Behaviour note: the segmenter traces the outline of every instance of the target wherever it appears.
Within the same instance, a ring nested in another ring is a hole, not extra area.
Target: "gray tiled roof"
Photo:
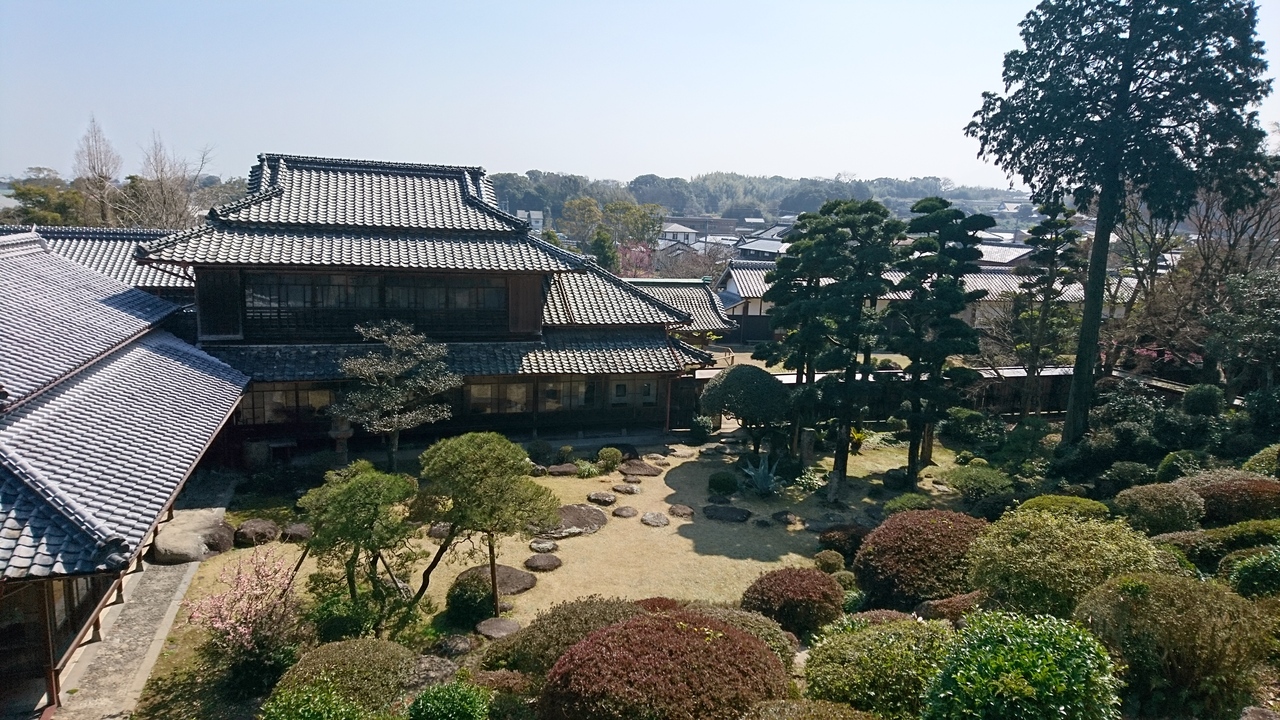
[[[546,298],[543,321],[545,326],[663,325],[678,324],[690,321],[690,314],[644,292],[594,265],[588,265],[586,272],[556,275],[551,278]]]
[[[131,557],[237,402],[249,378],[166,332],[153,332],[122,347],[0,418],[0,574],[7,578],[85,573],[116,568]]]
[[[35,231],[43,237],[52,251],[90,269],[130,286],[142,288],[180,288],[193,286],[191,280],[163,272],[153,266],[137,264],[134,257],[138,244],[153,241],[171,234],[172,230],[144,228],[116,228],[36,226]],[[31,228],[20,226],[0,226],[0,236],[27,231]]]
[[[666,303],[683,311],[692,317],[692,321],[677,326],[673,329],[693,332],[724,331],[735,328],[737,324],[726,315],[724,307],[719,297],[711,290],[709,285],[700,279],[643,279],[627,279],[627,281],[644,292]]]
[[[743,298],[760,298],[770,285],[765,280],[765,274],[775,268],[776,264],[771,261],[731,260],[717,286],[722,288],[728,279],[732,279],[737,287],[737,294]]]
[[[659,373],[680,372],[687,366],[713,362],[711,355],[679,341],[667,338],[663,329],[625,330],[547,330],[542,341],[491,343],[449,343],[448,363],[454,372],[464,376],[501,375]],[[365,354],[378,347],[370,344],[340,345],[244,345],[206,346],[206,351],[252,377],[257,382],[338,380],[343,378],[337,363],[343,358]]]
[[[982,255],[981,261],[996,264],[1008,264],[1024,258],[1032,252],[1033,248],[1024,244],[1016,243],[989,242],[985,241],[978,244],[977,248]]]
[[[31,233],[0,236],[0,362],[0,384],[9,392],[8,405],[13,405],[150,328],[154,324],[178,309],[176,305],[91,271],[70,260],[48,252],[41,236]]]

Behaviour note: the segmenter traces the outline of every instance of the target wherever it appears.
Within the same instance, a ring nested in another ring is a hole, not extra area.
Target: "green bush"
[[[263,704],[258,716],[259,720],[365,720],[367,714],[359,705],[347,699],[330,685],[324,682],[318,682],[312,684],[276,692]]]
[[[602,474],[601,469],[594,464],[586,460],[578,459],[573,462],[577,467],[577,477],[584,479],[595,478]]]
[[[914,720],[922,710],[924,692],[939,670],[952,640],[952,632],[946,622],[911,620],[868,626],[858,631],[830,636],[812,649],[805,666],[806,693],[810,698],[848,704],[856,709],[873,713],[885,720]]]
[[[623,460],[622,452],[618,449],[613,447],[604,447],[598,452],[596,464],[603,473],[610,473],[617,469]]]
[[[1061,495],[1041,495],[1029,499],[1021,504],[1018,508],[1018,512],[1029,511],[1035,511],[1066,515],[1082,519],[1106,520],[1110,514],[1109,508],[1103,503],[1085,498]]]
[[[739,490],[738,476],[734,471],[724,470],[720,470],[712,473],[707,481],[710,494],[728,496],[733,494]]]
[[[1273,477],[1277,477],[1277,455],[1280,451],[1280,444],[1269,446],[1258,452],[1247,460],[1240,468],[1245,471]]]
[[[846,561],[844,556],[833,550],[821,550],[814,556],[814,560],[816,568],[828,574],[836,573],[845,569]]]
[[[1005,473],[991,467],[976,466],[972,465],[956,468],[944,474],[943,479],[947,484],[959,492],[965,502],[971,505],[993,495],[1010,495],[1013,491],[1013,480]]]
[[[1047,614],[1069,618],[1080,596],[1110,577],[1126,573],[1174,569],[1172,559],[1149,540],[1120,521],[1106,522],[1035,511],[1021,511],[1008,514],[986,529],[968,551],[969,580],[973,588],[983,590],[997,606],[1028,614]]]
[[[760,613],[776,621],[786,630],[800,637],[806,636],[838,617],[843,611],[844,592],[840,585],[827,574],[815,569],[783,568],[762,574],[745,591],[741,600],[741,609]]]
[[[488,718],[491,694],[488,690],[463,682],[451,682],[451,683],[430,687],[418,696],[410,706],[408,713],[409,720],[484,720]]]
[[[1073,622],[1042,616],[1030,618],[1009,613],[987,612],[970,614],[928,690],[923,720],[1036,720],[1065,717],[1074,720],[1119,720],[1119,687],[1110,658],[1101,644]]]
[[[981,412],[961,407],[952,407],[947,410],[947,417],[940,424],[938,434],[943,438],[976,448],[985,449],[996,449],[1003,442],[1005,434],[1004,423]]]
[[[689,431],[689,439],[691,445],[701,445],[706,443],[709,439],[711,434],[714,430],[714,422],[712,418],[705,416],[698,416],[694,418]]]
[[[790,486],[804,491],[811,492],[819,490],[828,482],[827,471],[820,466],[812,466],[803,470],[803,472],[790,483]]]
[[[1224,393],[1217,385],[1200,384],[1191,387],[1184,394],[1181,402],[1183,411],[1190,415],[1197,416],[1217,416],[1222,412],[1224,400]]]
[[[1229,582],[1231,574],[1240,563],[1247,558],[1270,552],[1274,549],[1270,545],[1234,551],[1224,556],[1219,562],[1214,574],[1215,578],[1223,582]]]
[[[398,699],[414,667],[416,655],[407,648],[387,640],[364,638],[323,644],[304,654],[297,663],[280,678],[271,697],[291,691],[299,691],[314,685],[327,685],[339,696],[361,708],[372,711],[385,709]]]
[[[1280,595],[1280,549],[1273,549],[1267,552],[1259,553],[1241,560],[1231,572],[1229,578],[1230,585],[1240,595],[1250,599]]]
[[[526,453],[534,463],[545,466],[554,463],[557,458],[554,448],[546,440],[536,440],[529,443],[525,446]]]
[[[845,570],[839,570],[830,574],[845,591],[857,589],[857,582],[855,573]]]
[[[903,511],[890,516],[864,540],[854,560],[853,569],[871,607],[910,610],[922,601],[952,596],[967,591],[965,553],[987,524],[982,520],[948,510]]]
[[[564,652],[594,631],[617,623],[643,613],[643,609],[635,603],[617,598],[606,598],[594,595],[552,605],[540,614],[524,628],[487,646],[482,657],[482,667],[491,670],[512,670],[536,676],[545,675]]]
[[[1216,583],[1166,575],[1140,574],[1114,577],[1085,595],[1076,611],[1076,619],[1105,644],[1124,667],[1126,712],[1137,716],[1214,717],[1235,717],[1249,700],[1256,683],[1254,672],[1266,657],[1270,646],[1269,624],[1254,604]]]
[[[469,628],[481,621],[493,616],[492,585],[487,574],[465,574],[457,576],[446,594],[446,618],[455,626]]]
[[[955,464],[960,466],[967,465],[973,460],[974,460],[976,456],[972,451],[967,450],[963,450],[955,454]]]
[[[379,613],[367,591],[361,592],[356,602],[352,602],[349,594],[344,587],[340,591],[326,594],[317,594],[319,600],[306,613],[306,617],[314,628],[319,642],[326,643],[352,638],[370,635],[379,617]]]
[[[1130,523],[1136,530],[1152,535],[1196,529],[1205,514],[1205,504],[1202,498],[1189,488],[1173,484],[1145,485],[1127,489],[1116,495],[1115,502],[1116,510],[1125,515]]]
[[[812,636],[810,646],[815,647],[827,639],[836,635],[857,633],[870,626],[890,623],[907,621],[914,622],[917,618],[910,614],[892,610],[872,610],[860,611],[851,611],[822,627]]]
[[[686,610],[724,623],[758,639],[771,649],[779,658],[787,672],[791,670],[797,649],[793,636],[789,635],[777,622],[757,612],[707,605],[691,605]]]
[[[884,512],[889,515],[910,510],[926,510],[932,508],[932,500],[927,496],[917,493],[905,493],[894,498],[886,502],[883,507]]]
[[[874,716],[863,713],[842,704],[816,700],[796,699],[764,702],[755,705],[741,720],[878,720]]]
[[[844,594],[842,608],[845,613],[856,613],[864,607],[866,602],[866,595],[860,589],[856,588],[846,588]],[[849,575],[854,577],[856,583],[856,576],[849,572]]]
[[[1144,463],[1125,461],[1116,461],[1103,474],[1098,483],[1098,494],[1103,497],[1110,497],[1128,488],[1147,484],[1155,481],[1155,472]]]
[[[1193,450],[1177,450],[1166,455],[1157,468],[1155,478],[1156,482],[1167,483],[1182,477],[1193,474],[1200,470],[1202,466],[1199,457]]]
[[[1268,545],[1280,544],[1280,519],[1248,521],[1225,527],[1196,531],[1170,533],[1152,538],[1153,542],[1170,544],[1184,553],[1188,559],[1204,572],[1212,573],[1227,554],[1236,551]]]
[[[573,446],[569,445],[565,445],[560,447],[555,456],[555,463],[562,464],[574,462],[575,459]]]

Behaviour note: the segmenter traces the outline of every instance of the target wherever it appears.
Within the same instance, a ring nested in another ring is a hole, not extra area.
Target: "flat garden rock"
[[[596,532],[607,523],[607,517],[599,508],[589,504],[562,505],[559,510],[561,522],[556,528],[539,533],[540,538],[557,540]]]
[[[670,506],[667,512],[671,517],[686,519],[692,519],[694,516],[694,510],[689,506],[681,504],[675,504]]]
[[[477,624],[475,629],[477,633],[488,639],[493,640],[499,639],[515,633],[521,629],[519,623],[508,618],[489,618]]]
[[[634,495],[642,493],[639,484],[628,484],[624,483],[615,485],[611,488],[613,492],[626,495]]]
[[[613,516],[621,518],[633,518],[638,514],[638,510],[631,506],[619,506],[612,511]]]
[[[785,510],[772,513],[771,518],[776,522],[783,525],[790,525],[802,523],[804,519],[791,511]]]
[[[432,524],[428,530],[428,537],[435,539],[442,539],[447,537],[452,527],[450,523],[442,522],[439,522]]]
[[[659,467],[669,467],[671,464],[665,455],[657,453],[650,453],[643,456],[644,461],[652,465]]]
[[[537,584],[537,578],[532,574],[510,566],[499,564],[496,569],[498,590],[500,595],[516,595],[532,589]],[[458,577],[467,576],[479,576],[488,580],[490,569],[487,564],[470,568],[460,573]]]
[[[206,528],[200,537],[209,553],[220,553],[230,550],[234,545],[234,537],[235,529],[229,524],[223,520],[210,527]]]
[[[755,525],[760,528],[768,528],[772,526],[773,522],[766,518],[757,518],[754,522]]]
[[[268,543],[279,539],[281,532],[280,527],[270,519],[254,518],[245,521],[236,529],[234,536],[234,544],[238,547],[252,547]]]
[[[684,459],[694,457],[695,454],[693,450],[685,447],[669,447],[667,449],[667,456]]]
[[[540,539],[534,539],[529,544],[529,548],[536,553],[552,553],[559,549],[558,543],[552,540]]]
[[[663,514],[656,512],[646,512],[641,518],[641,522],[647,526],[656,527],[665,527],[669,525],[669,519]]]
[[[722,495],[712,495],[708,497],[707,503],[718,505],[727,505],[731,503],[731,499]]]
[[[623,462],[618,469],[625,475],[649,476],[652,477],[662,475],[662,470],[639,459],[632,459]]]
[[[178,529],[165,528],[157,534],[153,542],[151,550],[152,561],[157,564],[168,565],[200,561],[205,557],[206,551],[205,543],[200,536],[194,533]]]
[[[524,563],[526,569],[538,572],[548,572],[557,569],[563,564],[561,559],[555,555],[551,554],[535,554],[527,559]]]
[[[467,654],[472,651],[474,646],[471,638],[465,635],[448,635],[440,639],[436,644],[434,648],[436,654],[446,658],[459,657]]]
[[[638,484],[642,483],[643,479],[642,477],[634,475],[624,475],[624,482],[630,484]]]
[[[547,473],[552,476],[576,476],[578,472],[578,468],[576,464],[570,463],[565,463],[548,466]]]
[[[283,528],[281,532],[281,541],[292,543],[304,542],[312,538],[313,533],[311,528],[305,523],[291,523]]]
[[[617,499],[613,493],[600,491],[591,493],[587,496],[588,501],[596,505],[607,506],[613,505]]]
[[[744,508],[735,507],[727,505],[707,505],[701,510],[706,518],[713,520],[735,523],[742,523],[747,521],[753,514],[751,511]]]

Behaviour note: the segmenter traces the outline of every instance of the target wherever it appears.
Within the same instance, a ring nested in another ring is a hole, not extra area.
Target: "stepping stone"
[[[693,450],[687,448],[669,447],[667,449],[667,453],[668,457],[671,457],[683,459],[694,457],[695,454]]]
[[[666,527],[670,521],[665,515],[655,512],[646,512],[641,518],[641,522],[647,526],[656,527]]]
[[[773,524],[771,520],[764,518],[758,518],[753,522],[757,527],[764,528],[770,528]]]
[[[668,513],[671,517],[686,519],[692,519],[694,516],[694,510],[689,506],[681,504],[675,504],[670,506]]]
[[[561,559],[555,555],[551,554],[536,554],[525,560],[524,565],[527,569],[538,572],[548,572],[559,568],[562,564]]]
[[[515,633],[520,630],[520,626],[518,622],[507,618],[489,618],[478,623],[475,628],[476,632],[486,638],[492,640],[496,640]]]
[[[638,484],[642,482],[643,478],[639,476],[633,475],[624,475],[624,482],[631,484]]]
[[[613,505],[617,500],[616,495],[608,492],[591,492],[587,497],[588,501],[596,505],[607,506]]]
[[[576,464],[570,463],[565,463],[548,466],[547,469],[548,474],[552,476],[576,476],[578,472],[578,468]]]
[[[654,466],[637,459],[624,461],[618,468],[624,475],[634,475],[655,477],[662,474],[662,470]]]
[[[705,517],[712,520],[735,523],[742,523],[747,521],[752,516],[752,512],[744,508],[735,507],[727,505],[707,505],[702,510]]]
[[[619,484],[612,487],[613,492],[626,495],[634,495],[642,493],[639,485],[635,484]]]
[[[537,584],[537,578],[532,574],[510,566],[499,564],[496,569],[499,595],[516,595],[532,589]],[[460,573],[458,577],[467,576],[479,576],[488,580],[490,569],[487,564],[470,568]]]
[[[671,464],[667,457],[661,454],[655,453],[645,454],[643,458],[645,462],[661,468],[666,467],[670,467]]]
[[[791,525],[803,522],[803,518],[788,510],[782,510],[772,514],[771,518],[776,522],[783,525]]]
[[[558,545],[555,541],[542,539],[534,539],[529,544],[530,549],[536,553],[551,553],[558,550]]]
[[[718,505],[727,505],[731,504],[730,498],[722,495],[712,495],[708,497],[707,503]]]
[[[539,538],[556,540],[594,533],[607,523],[607,518],[604,512],[597,507],[588,504],[562,505],[559,510],[561,519],[560,525],[553,529],[538,534]]]
[[[619,506],[612,511],[612,515],[621,518],[633,518],[638,514],[638,510],[636,508],[629,506]]]
[[[428,531],[428,537],[435,539],[442,539],[448,536],[451,528],[451,523],[439,522],[431,525]]]

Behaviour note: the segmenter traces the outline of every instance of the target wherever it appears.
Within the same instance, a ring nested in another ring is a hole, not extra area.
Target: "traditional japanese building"
[[[207,352],[254,378],[236,416],[232,433],[239,442],[265,442],[272,438],[327,440],[333,419],[325,412],[344,382],[338,361],[375,347],[362,342],[354,326],[392,318],[448,346],[448,363],[466,382],[450,399],[454,418],[423,430],[441,434],[475,428],[525,429],[662,426],[693,408],[672,407],[673,384],[689,370],[711,362],[711,356],[672,336],[671,330],[694,320],[690,314],[613,276],[588,259],[540,240],[525,222],[500,210],[491,185],[480,168],[343,160],[263,154],[250,174],[246,198],[211,209],[205,225],[139,245],[137,262],[194,282],[199,344]]]
[[[704,346],[738,327],[736,323],[728,317],[719,296],[710,289],[709,279],[632,278],[626,281],[655,298],[688,314],[691,320],[673,327],[673,332],[682,339]]]

